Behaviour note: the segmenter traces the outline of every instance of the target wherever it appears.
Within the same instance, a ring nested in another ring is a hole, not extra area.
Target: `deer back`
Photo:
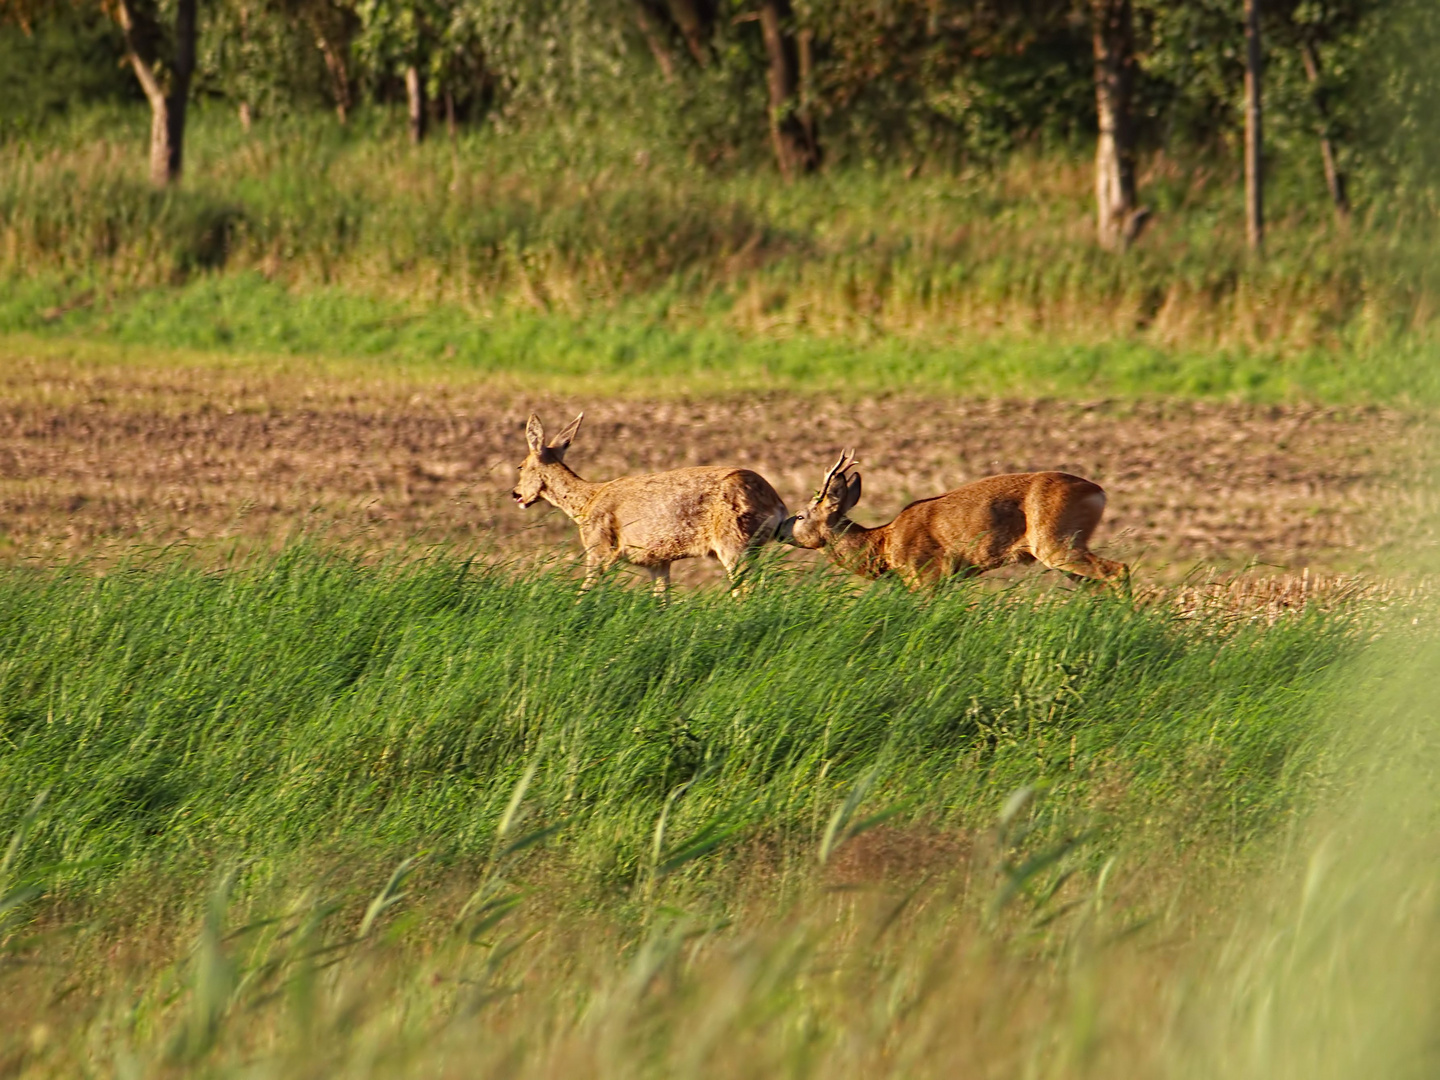
[[[643,564],[704,556],[741,549],[752,542],[764,540],[786,515],[785,503],[762,476],[750,470],[727,467],[695,467],[616,479],[602,485],[585,508],[582,529],[614,547],[626,559]]]
[[[1106,505],[1102,488],[1083,478],[1060,472],[998,474],[907,506],[884,529],[883,549],[888,566],[913,572],[932,565],[938,573],[953,573],[966,568],[982,572],[1010,562],[1038,559],[1051,566],[1064,550],[1082,552]]]

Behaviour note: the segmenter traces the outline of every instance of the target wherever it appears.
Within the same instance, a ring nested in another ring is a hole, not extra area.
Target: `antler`
[[[843,480],[848,469],[858,464],[854,456],[854,450],[844,450],[836,464],[827,474],[817,497],[817,501],[822,500],[826,497],[832,482],[838,477]]]

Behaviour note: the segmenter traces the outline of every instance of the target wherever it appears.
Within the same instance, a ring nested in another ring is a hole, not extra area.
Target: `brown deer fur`
[[[861,496],[860,474],[849,475],[856,461],[846,452],[827,475],[820,491],[804,510],[782,523],[777,539],[801,548],[824,549],[834,563],[870,579],[892,570],[913,588],[954,574],[975,575],[1011,563],[1039,562],[1076,579],[1120,584],[1128,578],[1127,566],[1090,553],[1086,544],[1103,515],[1105,492],[1091,481],[1058,471],[1000,475],[981,479],[941,495],[909,504],[889,524],[868,529],[849,520],[847,515]]]
[[[585,589],[591,586],[603,570],[620,560],[646,569],[661,594],[668,587],[670,563],[688,557],[716,557],[736,583],[751,552],[772,537],[788,512],[782,499],[762,476],[744,468],[698,467],[627,477],[601,483],[584,481],[563,462],[564,455],[580,426],[583,412],[547,446],[541,421],[532,413],[525,429],[530,452],[519,468],[519,480],[512,494],[522,509],[543,498],[577,523],[586,555]]]

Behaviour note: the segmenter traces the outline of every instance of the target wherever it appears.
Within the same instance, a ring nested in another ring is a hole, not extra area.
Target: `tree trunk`
[[[1248,243],[1252,250],[1262,252],[1264,240],[1262,95],[1261,86],[1263,64],[1260,30],[1260,0],[1245,0],[1246,67],[1244,84],[1245,96],[1245,176]]]
[[[797,36],[798,68],[799,82],[797,115],[803,128],[809,145],[814,147],[818,159],[818,138],[816,133],[813,107],[814,33],[812,29],[807,27],[800,30]]]
[[[127,44],[127,57],[152,110],[149,167],[151,183],[160,188],[176,182],[182,173],[184,135],[189,88],[196,61],[197,0],[177,0],[174,31],[175,54],[168,66],[168,79],[164,81],[159,73],[155,44],[159,37],[158,28],[145,22],[129,0],[120,0],[116,12]]]
[[[239,101],[238,110],[238,118],[243,131],[247,135],[251,134],[254,112],[251,102],[247,99]],[[242,51],[247,49],[250,37],[249,30],[249,8],[242,3],[238,9],[239,31]]]
[[[347,62],[339,49],[321,29],[316,29],[316,43],[321,52],[331,84],[332,95],[338,120],[342,126],[347,124],[352,95]]]
[[[1135,67],[1133,21],[1130,0],[1093,0],[1093,43],[1098,131],[1095,172],[1098,238],[1101,245],[1112,250],[1122,250],[1137,238],[1149,214],[1137,207],[1134,134],[1131,112]]]
[[[674,58],[665,40],[665,32],[646,0],[634,0],[634,12],[637,25],[666,83],[673,82],[676,74]]]
[[[1326,97],[1320,78],[1318,54],[1313,43],[1307,40],[1301,44],[1302,59],[1318,117],[1316,127],[1319,138],[1325,178],[1335,209],[1337,217],[1342,223],[1348,220],[1350,211],[1345,176],[1339,169],[1330,133],[1330,122]]]
[[[405,80],[407,95],[410,141],[417,145],[424,141],[427,128],[427,112],[424,82],[416,64],[412,63],[405,68]]]
[[[698,66],[705,69],[710,62],[709,41],[709,21],[701,7],[700,0],[668,0],[668,6],[673,20],[680,31],[688,49]]]
[[[812,128],[805,122],[799,102],[797,73],[798,65],[796,42],[787,25],[791,13],[788,0],[761,0],[759,12],[761,28],[767,55],[767,77],[770,130],[773,148],[780,171],[787,179],[815,169],[819,162],[819,151]]]
[[[188,103],[188,94],[196,62],[197,28],[197,0],[177,0],[175,21],[175,57],[172,70],[168,112],[167,167],[167,183],[178,179],[182,170],[182,153]]]

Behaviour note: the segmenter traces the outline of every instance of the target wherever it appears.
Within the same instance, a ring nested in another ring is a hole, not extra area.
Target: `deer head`
[[[511,495],[521,508],[529,507],[546,493],[547,481],[562,464],[564,455],[579,429],[584,413],[582,412],[550,443],[546,445],[543,426],[537,415],[531,413],[525,426],[529,453],[519,468],[519,479]]]
[[[822,548],[844,530],[848,513],[858,502],[862,492],[861,478],[858,473],[852,476],[847,472],[857,465],[852,451],[845,451],[827,474],[818,492],[803,510],[781,523],[776,538],[781,542],[808,549]]]

